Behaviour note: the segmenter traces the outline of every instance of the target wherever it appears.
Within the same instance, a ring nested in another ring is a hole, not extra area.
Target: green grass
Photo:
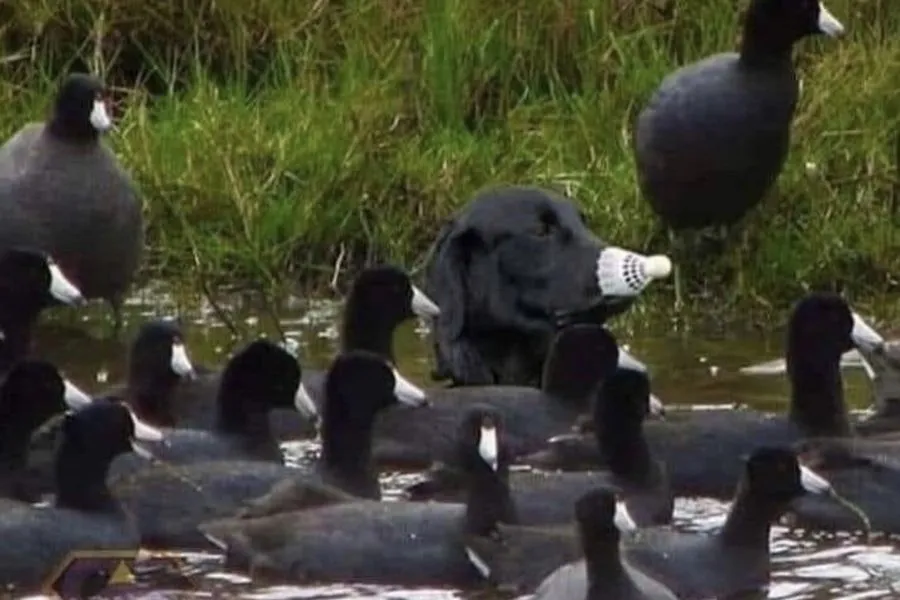
[[[118,132],[109,139],[138,181],[145,195],[150,248],[146,275],[195,279],[198,271],[215,281],[322,284],[329,281],[335,260],[343,252],[347,266],[377,260],[418,267],[439,225],[480,188],[495,184],[527,182],[562,188],[579,200],[600,236],[625,247],[666,252],[667,245],[636,189],[629,130],[634,114],[668,71],[707,54],[734,48],[739,35],[737,3],[731,0],[678,1],[675,10],[647,0],[344,0],[181,0],[19,0],[0,7],[0,135],[9,135],[25,121],[43,116],[59,73],[73,64],[93,67],[122,89]],[[892,273],[900,273],[897,203],[900,99],[900,5],[894,0],[829,0],[828,6],[850,30],[844,40],[806,40],[796,53],[804,86],[789,161],[772,198],[749,218],[749,245],[745,258],[748,304],[780,307],[807,288],[838,287],[857,299],[878,303],[897,287]],[[726,262],[714,253],[702,263],[714,298],[725,298],[732,283]]]

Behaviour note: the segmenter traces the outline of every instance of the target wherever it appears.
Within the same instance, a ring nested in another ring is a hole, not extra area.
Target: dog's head
[[[590,315],[589,320],[599,322],[628,308],[644,284],[640,271],[646,258],[609,246],[587,228],[583,215],[576,205],[564,197],[543,189],[527,187],[507,187],[482,192],[442,230],[436,243],[427,276],[428,293],[441,307],[436,332],[440,355],[447,345],[494,333],[515,332],[519,337],[541,339],[538,345],[545,348],[557,326],[561,314]],[[633,295],[626,288],[635,281],[639,287]]]

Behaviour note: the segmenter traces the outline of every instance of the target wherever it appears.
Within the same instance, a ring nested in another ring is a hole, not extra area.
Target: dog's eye
[[[540,237],[545,237],[549,236],[552,232],[552,228],[550,224],[542,221],[535,228],[534,234]]]
[[[547,213],[542,215],[539,221],[534,228],[533,232],[538,237],[548,237],[554,233],[558,225],[558,223],[555,217],[552,213]]]

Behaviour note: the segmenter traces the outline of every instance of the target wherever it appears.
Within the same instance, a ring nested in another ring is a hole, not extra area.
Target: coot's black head
[[[471,474],[485,474],[492,475],[498,473],[503,473],[508,469],[509,457],[505,451],[502,418],[498,411],[488,405],[475,405],[463,415],[457,434],[457,447],[458,457],[464,470]]]
[[[163,318],[149,321],[142,325],[131,347],[130,366],[131,376],[141,379],[148,378],[158,378],[163,380],[194,376],[193,366],[188,356],[180,325],[176,319]]]
[[[793,43],[807,36],[822,34],[835,37],[843,33],[844,27],[819,0],[752,0],[744,16],[744,37],[752,39],[748,44],[754,47],[766,47],[779,50],[789,49]],[[748,45],[746,38],[744,46]]]
[[[67,76],[62,83],[57,94],[50,126],[52,132],[59,137],[70,140],[84,141],[93,140],[113,126],[108,110],[105,86],[99,78],[85,73],[75,73]]]
[[[789,360],[797,360],[807,356],[820,357],[836,364],[842,353],[856,346],[872,349],[876,349],[884,344],[883,338],[863,321],[861,317],[852,311],[846,301],[840,295],[829,293],[812,293],[803,298],[796,304],[789,323],[787,344]]]
[[[67,414],[63,422],[63,447],[66,454],[77,455],[84,460],[107,461],[120,454],[134,450],[134,441],[160,441],[163,435],[157,430],[139,421],[124,404],[102,398],[81,409]]]
[[[376,315],[378,319],[398,324],[416,315],[426,318],[438,316],[440,312],[437,306],[417,287],[413,284],[408,274],[398,267],[387,265],[383,265],[366,269],[359,274],[355,280],[348,298],[349,310],[364,310],[369,312],[369,319]]]
[[[26,435],[31,433],[51,417],[68,409],[79,409],[91,403],[91,398],[63,379],[56,367],[50,363],[42,360],[27,359],[15,363],[0,385],[0,432],[14,429]],[[10,437],[9,434],[0,434],[0,437]]]
[[[220,385],[219,398],[220,403],[239,404],[242,408],[254,412],[265,412],[273,408],[295,408],[307,417],[314,417],[318,411],[302,385],[302,376],[301,367],[295,357],[278,345],[266,339],[259,339],[249,343],[231,358],[223,371]]]
[[[628,511],[624,502],[617,501],[616,495],[612,490],[601,488],[595,488],[583,494],[575,503],[575,514],[583,547],[587,549],[600,544],[609,545],[614,548],[618,543],[621,533],[635,530],[636,526]]]
[[[823,494],[831,492],[831,485],[826,480],[798,462],[795,452],[787,448],[773,447],[762,447],[753,452],[746,462],[743,487],[746,492],[765,499],[772,504],[786,505],[795,499],[807,493]]]
[[[619,368],[608,378],[604,381],[595,406],[595,429],[600,430],[604,422],[612,423],[631,430],[638,429],[651,411],[650,392],[650,381],[646,372],[625,368]]]
[[[0,254],[0,300],[5,312],[15,316],[35,314],[45,307],[57,302],[72,305],[82,304],[84,299],[80,291],[62,272],[53,260],[44,253],[28,249],[14,248]]]
[[[427,403],[425,393],[406,379],[382,358],[371,352],[358,350],[342,353],[334,359],[326,377],[326,398],[323,416],[327,424],[338,420],[346,422],[353,421],[363,421],[370,422],[379,411],[398,402],[411,406],[421,406]]]
[[[543,387],[546,392],[576,401],[586,399],[596,388],[601,381],[615,371],[619,362],[619,350],[614,337],[603,326],[588,324],[578,324],[564,327],[555,337],[546,360],[543,375]]]

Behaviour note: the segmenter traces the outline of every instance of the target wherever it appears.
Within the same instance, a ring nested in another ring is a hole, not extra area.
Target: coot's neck
[[[842,378],[839,363],[840,357],[832,359],[798,352],[793,352],[789,350],[787,357],[787,368],[792,389],[789,419],[807,436],[846,436],[852,434],[852,428],[844,400]]]
[[[792,56],[793,46],[796,40],[790,37],[769,35],[765,32],[760,33],[752,27],[747,27],[744,31],[740,47],[740,57],[739,62],[742,67],[753,69],[775,69],[784,68],[793,69]]]
[[[55,503],[58,507],[90,512],[118,512],[119,505],[110,492],[106,482],[110,465],[114,457],[109,456],[91,455],[85,456],[85,450],[73,446],[64,440],[57,451],[55,469],[57,490]]]
[[[175,426],[174,412],[171,404],[172,395],[180,380],[177,375],[168,370],[163,373],[149,373],[137,366],[131,366],[128,382],[129,396],[138,412],[138,416],[156,425],[170,427]]]
[[[250,398],[250,393],[242,390],[238,393],[223,386],[221,386],[217,399],[218,405],[216,428],[220,432],[239,436],[255,440],[269,440],[272,436],[268,410],[258,408],[266,406],[266,398]]]
[[[542,383],[542,372],[549,347],[552,331],[541,334],[529,334],[503,327],[475,333],[469,343],[460,345],[453,350],[460,361],[468,363],[468,377],[461,385],[471,385],[510,384],[514,382],[518,385],[547,388]]]
[[[363,302],[355,302],[351,297],[347,303],[342,323],[341,338],[341,348],[343,352],[358,350],[363,350],[371,352],[384,358],[393,363],[395,362],[393,347],[393,335],[397,324],[389,322],[375,310],[367,309]]]
[[[586,409],[597,388],[600,377],[596,370],[590,370],[571,368],[578,363],[574,361],[567,365],[562,357],[550,357],[545,366],[542,379],[542,388],[545,393],[561,400],[567,405],[581,409]]]
[[[467,489],[467,505],[465,519],[465,530],[468,534],[480,536],[488,535],[496,530],[498,523],[514,524],[518,522],[518,517],[508,484],[508,465],[501,460],[498,471],[494,472],[485,463],[478,464],[468,480]]]
[[[900,415],[900,398],[892,397],[884,397],[882,407],[877,412],[878,417],[894,417]]]
[[[72,144],[87,146],[98,143],[100,134],[91,124],[88,119],[83,119],[67,118],[64,114],[55,113],[47,125],[47,129],[52,136],[56,139]]]
[[[609,586],[621,583],[627,575],[621,562],[619,547],[619,535],[606,533],[598,535],[599,532],[593,532],[589,535],[580,535],[585,559],[586,573],[588,581],[588,598],[601,598],[605,596],[599,592],[604,590],[609,591]]]
[[[742,480],[724,526],[719,534],[725,545],[739,545],[743,547],[750,546],[768,551],[771,525],[784,511],[785,507],[761,491],[752,489]]]
[[[29,441],[34,430],[22,426],[4,414],[0,423],[0,467],[9,470],[17,470],[25,467],[28,454]]]
[[[607,419],[595,424],[595,438],[604,461],[614,475],[631,482],[641,483],[649,481],[654,477],[654,465],[650,449],[643,435],[641,424],[625,423],[617,425]]]
[[[323,415],[321,430],[322,445],[321,464],[332,473],[346,480],[357,480],[371,476],[374,471],[372,465],[372,440],[375,415],[365,415],[360,412],[352,414],[341,408],[329,410],[327,405]]]
[[[0,341],[0,370],[7,370],[13,363],[29,354],[33,328],[39,315],[40,309],[25,309],[21,307],[12,307],[0,301],[0,314],[5,315],[0,321],[0,329],[2,329],[3,337]]]

